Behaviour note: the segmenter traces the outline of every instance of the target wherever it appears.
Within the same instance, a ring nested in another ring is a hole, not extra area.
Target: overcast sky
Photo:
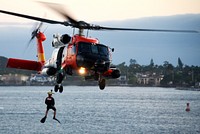
[[[56,0],[56,2],[62,4],[66,12],[78,20],[83,20],[87,22],[95,22],[95,24],[104,24],[97,21],[105,21],[122,20],[139,18],[157,16],[166,16],[182,14],[200,14],[200,0]],[[144,64],[150,63],[149,62],[152,57],[156,63],[161,64],[165,59],[176,64],[179,55],[183,61],[188,64],[199,65],[199,45],[199,37],[196,37],[197,42],[188,36],[187,36],[182,39],[182,36],[177,34],[172,40],[171,35],[169,33],[170,38],[167,40],[158,40],[154,37],[159,35],[155,33],[135,33],[119,32],[118,37],[124,36],[117,41],[113,34],[108,32],[98,32],[95,37],[99,38],[104,43],[117,49],[113,55],[113,62],[118,63],[125,61],[127,62],[131,58],[137,59],[139,63]],[[29,20],[0,13],[0,24],[1,30],[0,34],[6,38],[0,38],[0,56],[5,56],[9,57],[22,58],[35,57],[35,52],[30,55],[27,51],[25,56],[23,53],[24,49],[25,48],[30,37],[29,33],[30,33],[32,25],[24,25],[23,22],[34,22],[33,20]],[[0,0],[0,10],[4,10],[21,13],[29,15],[62,21],[66,20],[60,16],[60,15],[41,4],[37,2],[29,0]],[[52,36],[55,32],[63,33],[57,29],[51,30],[49,26],[46,32],[47,38],[46,44],[51,44]],[[44,45],[47,57],[48,59],[51,54],[52,48],[47,45]],[[6,26],[1,23],[14,22],[22,23],[22,25],[13,25]],[[182,44],[181,40],[187,40],[188,44],[187,48],[178,45]],[[124,21],[119,21],[117,27],[124,27]],[[169,41],[175,46],[173,48],[164,44]],[[43,2],[55,2],[55,0],[43,0]],[[14,49],[10,49],[12,46],[22,44]],[[151,41],[154,41],[155,46],[149,46]],[[163,33],[161,37],[165,38],[168,33]],[[126,47],[119,47],[126,42]],[[159,51],[163,56],[157,56]],[[148,24],[148,22],[143,22],[142,29],[144,24]],[[170,54],[173,50],[176,55]],[[136,26],[133,24],[134,29],[138,27]],[[172,41],[176,39],[178,43]],[[146,57],[143,55],[145,50]],[[159,24],[159,26],[163,26],[163,24]],[[12,40],[9,39],[11,35]],[[191,60],[191,63],[187,62]]]
[[[76,19],[81,20],[90,21],[88,22],[94,21],[98,21],[119,20],[137,18],[153,16],[164,16],[180,14],[196,13],[200,13],[200,0],[56,0],[56,3],[60,3],[64,6],[66,11],[73,15]],[[15,11],[21,13],[29,14],[41,17],[56,19],[63,19],[59,15],[38,3],[34,1],[28,0],[0,0],[0,9],[4,10]],[[1,22],[12,21],[17,21],[19,22],[28,21],[28,20],[7,16],[0,14],[0,18]],[[37,0],[40,1],[51,2],[55,2],[55,0]]]

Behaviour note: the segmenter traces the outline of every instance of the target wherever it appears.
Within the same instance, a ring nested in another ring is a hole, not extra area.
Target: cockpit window
[[[91,45],[92,54],[93,53],[98,54],[98,46],[96,45]]]
[[[83,42],[79,42],[78,49],[78,53],[90,53],[102,55],[107,56],[109,54],[108,49],[108,47],[104,45],[100,44],[95,44]]]
[[[108,48],[106,46],[100,45],[99,46],[99,51],[100,55],[108,55]]]
[[[92,44],[88,43],[83,43],[83,42],[79,44],[78,48],[80,53],[90,53],[91,51],[90,45]]]

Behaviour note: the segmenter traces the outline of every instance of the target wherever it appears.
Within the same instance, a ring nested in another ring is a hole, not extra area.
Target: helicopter
[[[64,17],[65,17],[66,21],[59,21],[38,17],[8,11],[0,10],[0,13],[16,16],[33,20],[41,22],[35,29],[32,33],[31,41],[35,38],[37,39],[37,53],[38,61],[34,61],[21,59],[11,58],[8,59],[7,67],[12,68],[31,70],[38,71],[41,75],[54,76],[56,79],[56,83],[54,87],[54,91],[62,93],[63,89],[62,83],[66,75],[72,75],[76,73],[82,76],[87,80],[93,80],[98,81],[99,88],[102,90],[105,88],[107,79],[116,79],[120,77],[120,70],[111,64],[112,60],[112,52],[114,52],[114,48],[111,48],[108,46],[100,43],[99,39],[86,37],[83,33],[84,30],[93,30],[100,31],[107,30],[132,31],[138,31],[161,32],[177,32],[198,33],[198,31],[190,30],[175,30],[153,29],[147,29],[125,28],[108,27],[91,24],[84,21],[78,21],[65,12],[63,11],[61,7],[57,8],[58,4],[57,3],[55,8],[55,3],[41,3],[52,9]],[[79,33],[72,36],[65,34],[62,35],[56,34],[53,35],[52,47],[54,48],[51,58],[48,60],[45,59],[45,55],[43,45],[43,41],[45,41],[46,37],[43,32],[39,31],[43,23],[56,24],[64,25],[64,26],[78,29]]]

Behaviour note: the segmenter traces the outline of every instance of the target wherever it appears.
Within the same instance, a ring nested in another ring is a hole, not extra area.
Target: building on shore
[[[136,76],[138,85],[149,86],[160,86],[160,83],[164,76],[165,75],[158,75],[155,73],[151,73],[153,74],[149,73],[144,73],[146,74],[142,73],[137,73]]]
[[[17,74],[3,74],[5,75],[0,75],[0,85],[26,85],[26,83],[29,78],[29,76]]]

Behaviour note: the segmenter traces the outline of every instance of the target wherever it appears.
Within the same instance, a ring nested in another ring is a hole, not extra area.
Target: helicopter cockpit
[[[85,53],[94,54],[102,56],[107,56],[109,55],[109,51],[107,46],[100,44],[96,44],[84,42],[79,42],[78,45],[78,54]]]
[[[111,60],[110,52],[109,49],[110,49],[109,47],[102,44],[97,44],[85,42],[80,42],[76,45],[78,45],[77,60],[78,66],[83,66],[91,68],[95,66],[95,65],[99,67],[102,66],[103,68],[106,67],[106,68],[110,66]]]

